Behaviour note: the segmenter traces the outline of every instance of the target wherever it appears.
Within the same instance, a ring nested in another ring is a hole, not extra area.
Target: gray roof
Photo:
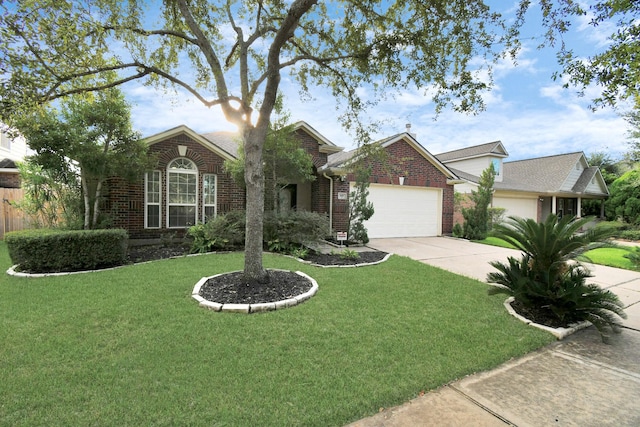
[[[584,155],[582,152],[571,153],[503,163],[503,180],[494,184],[494,189],[545,193],[555,193],[562,192],[562,187],[572,170]],[[570,191],[574,193],[584,193],[591,180],[598,172],[598,167],[586,167]],[[607,195],[605,191],[597,195]]]
[[[7,158],[3,158],[5,159],[0,160],[0,168],[5,169],[17,169],[17,167],[15,161],[12,160]]]
[[[529,191],[550,193],[559,191],[570,172],[583,155],[581,152],[559,155],[543,157],[531,159],[503,163],[503,181],[495,184],[495,189],[505,189],[523,191]]]
[[[490,154],[500,157],[507,157],[508,153],[500,141],[492,142],[447,152],[435,155],[442,163],[458,160],[477,157]]]
[[[241,139],[238,133],[234,132],[226,131],[219,131],[217,132],[212,132],[200,135],[203,137],[214,145],[223,150],[232,156],[236,158],[238,157],[238,153],[241,143]]]

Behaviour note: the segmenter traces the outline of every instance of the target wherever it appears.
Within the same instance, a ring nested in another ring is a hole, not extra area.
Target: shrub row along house
[[[406,131],[375,143],[384,156],[368,156],[362,163],[371,169],[368,200],[374,204],[375,214],[366,224],[370,238],[425,236],[436,236],[451,233],[454,222],[454,191],[467,191],[477,184],[478,176],[492,161],[497,167],[495,206],[504,205],[508,214],[539,218],[552,211],[575,215],[580,209],[580,198],[604,198],[609,194],[597,168],[589,168],[582,153],[561,156],[562,162],[550,158],[531,160],[532,167],[523,162],[501,163],[508,154],[500,142],[434,156],[418,142],[408,126]],[[146,138],[150,154],[158,159],[156,170],[147,173],[143,182],[133,183],[116,180],[111,181],[106,209],[112,216],[114,226],[125,228],[133,239],[153,239],[172,233],[181,234],[189,226],[220,214],[244,209],[245,192],[224,169],[224,161],[238,157],[239,138],[232,132],[218,132],[198,134],[186,126],[179,126]],[[312,159],[315,181],[292,183],[282,191],[288,207],[328,215],[332,229],[337,232],[346,231],[348,220],[348,197],[355,180],[351,166],[362,157],[358,150],[345,151],[304,122],[294,124],[294,134]],[[542,174],[540,178],[521,174]],[[542,186],[550,181],[552,186]]]

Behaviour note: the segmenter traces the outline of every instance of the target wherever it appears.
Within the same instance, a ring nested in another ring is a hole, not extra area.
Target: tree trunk
[[[266,132],[266,126],[265,129],[246,128],[243,133],[245,148],[245,173],[246,195],[246,222],[244,274],[250,279],[263,282],[269,278],[263,266],[262,254],[263,250],[264,191],[265,181],[264,179],[263,148]]]
[[[85,210],[84,215],[84,229],[90,229],[91,209],[90,199],[89,194],[89,185],[86,178],[85,174],[81,171],[81,183],[83,195],[84,205]]]
[[[92,228],[94,229],[96,228],[99,214],[99,205],[101,194],[102,185],[103,181],[99,180],[97,183],[96,187],[94,205],[93,209]]]

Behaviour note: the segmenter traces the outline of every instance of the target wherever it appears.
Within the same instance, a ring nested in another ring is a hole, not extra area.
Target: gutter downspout
[[[330,177],[325,173],[322,173],[324,177],[329,180],[330,184],[330,190],[329,211],[329,227],[330,231],[333,230],[332,222],[333,212],[333,189],[334,185],[333,183],[333,179]]]

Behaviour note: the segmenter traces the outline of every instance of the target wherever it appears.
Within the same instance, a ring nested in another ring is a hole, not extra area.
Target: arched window
[[[182,228],[191,226],[196,223],[197,205],[198,170],[195,164],[191,160],[184,158],[177,158],[169,163],[167,170],[167,227],[172,228]]]

